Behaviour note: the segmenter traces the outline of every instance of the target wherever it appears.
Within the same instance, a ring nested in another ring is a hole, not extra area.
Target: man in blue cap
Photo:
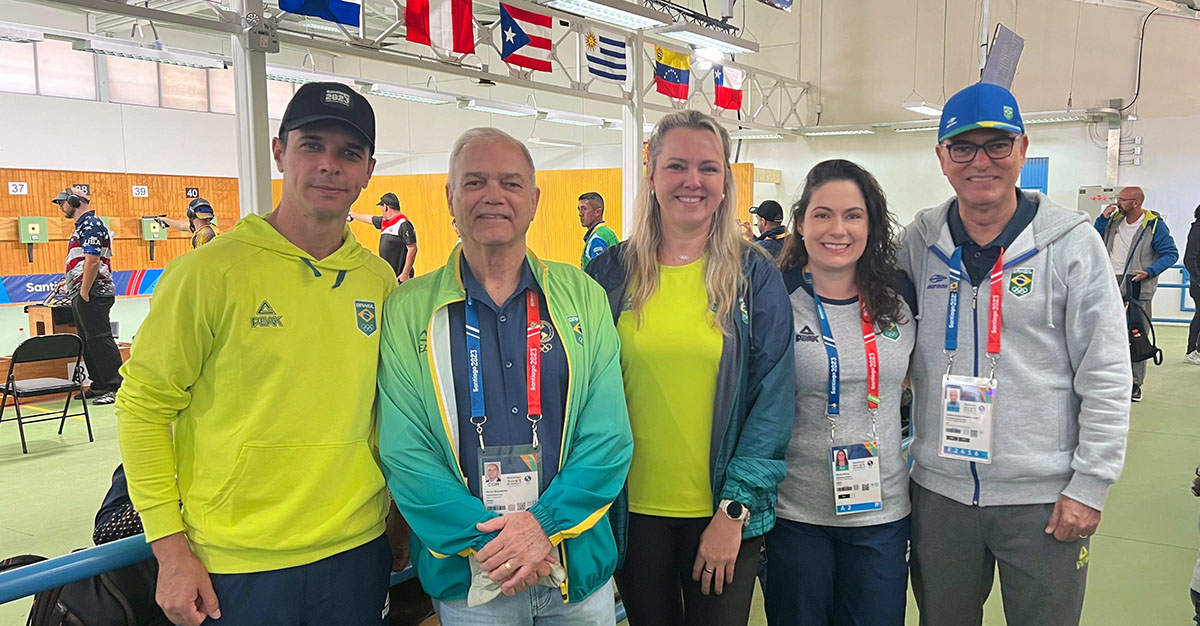
[[[1121,303],[1104,246],[1083,214],[1057,206],[1045,195],[1016,188],[1029,143],[1015,98],[1003,87],[979,82],[955,94],[944,106],[935,153],[956,195],[939,206],[921,211],[905,231],[898,263],[913,278],[919,293],[921,319],[911,373],[915,392],[911,537],[913,586],[922,626],[981,625],[984,605],[998,565],[1006,619],[1010,626],[1079,624],[1089,560],[1089,538],[1098,526],[1104,501],[1123,465],[1129,414],[1131,377],[1125,331]],[[959,390],[959,402],[950,403],[950,390]]]

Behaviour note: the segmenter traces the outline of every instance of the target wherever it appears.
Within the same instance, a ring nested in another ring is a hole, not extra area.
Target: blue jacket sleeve
[[[631,463],[633,442],[624,393],[618,336],[609,313],[605,295],[599,285],[589,280],[589,303],[584,323],[595,329],[590,335],[592,354],[586,357],[591,365],[588,380],[575,382],[587,386],[582,395],[582,405],[574,417],[576,423],[560,469],[538,501],[530,510],[553,544],[580,535],[601,520],[623,487]]]
[[[1107,218],[1101,215],[1096,218],[1094,225],[1095,228],[1103,239],[1110,222],[1110,218]]]
[[[721,490],[721,498],[735,500],[749,507],[753,516],[744,530],[744,536],[756,536],[773,526],[778,484],[786,477],[786,452],[794,420],[794,325],[791,307],[781,274],[771,264],[763,263],[751,277],[753,293],[753,312],[750,317],[750,342],[744,405],[748,408],[745,421]]]
[[[1178,261],[1179,253],[1165,221],[1160,216],[1152,240],[1152,246],[1158,256],[1158,260],[1146,269],[1149,277],[1155,277],[1171,267]]]
[[[383,320],[378,386],[379,450],[388,485],[398,508],[421,544],[437,557],[456,555],[467,556],[483,548],[497,534],[480,532],[475,525],[498,515],[486,510],[482,502],[471,493],[456,470],[457,462],[447,444],[448,435],[438,423],[436,430],[427,419],[426,402],[437,402],[428,388],[431,383],[417,379],[425,369],[419,366],[426,350],[419,349],[417,335],[405,320],[415,313],[397,306],[399,297],[404,297],[406,291],[402,289],[392,294],[387,303]]]

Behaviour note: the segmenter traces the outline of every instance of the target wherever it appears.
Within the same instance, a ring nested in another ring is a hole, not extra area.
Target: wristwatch
[[[740,503],[729,499],[720,500],[718,507],[731,520],[744,522],[748,521],[750,514],[749,509]]]

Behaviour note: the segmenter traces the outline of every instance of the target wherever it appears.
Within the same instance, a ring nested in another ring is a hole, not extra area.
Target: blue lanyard
[[[962,267],[962,247],[958,246],[954,251],[948,263],[950,278],[948,303],[946,317],[945,344],[944,348],[947,354],[952,354],[957,351],[959,322],[959,304],[960,298],[959,287],[964,278]]]
[[[832,417],[840,414],[840,368],[838,351],[823,303],[813,286],[812,275],[806,268],[804,272],[804,279],[811,289],[818,317],[824,345],[827,354],[828,366],[827,415]]]
[[[539,447],[538,426],[542,416],[541,401],[541,326],[538,294],[531,289],[525,292],[527,327],[526,339],[527,419],[531,424],[533,448]],[[468,381],[471,409],[470,423],[476,427],[481,452],[485,450],[483,434],[483,426],[487,421],[483,390],[484,385],[481,370],[481,342],[477,304],[468,295],[465,304],[465,332],[467,345],[469,377]]]
[[[465,328],[469,373],[468,385],[470,394],[471,412],[471,420],[473,424],[476,419],[486,419],[483,391],[483,383],[481,371],[481,342],[477,307],[473,299],[468,296],[465,305]]]

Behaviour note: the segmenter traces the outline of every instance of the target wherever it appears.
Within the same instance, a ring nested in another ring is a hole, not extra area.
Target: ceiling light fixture
[[[266,65],[266,79],[302,85],[314,82],[334,82],[343,84],[351,87],[355,87],[355,80],[331,74],[321,73],[289,67]]]
[[[942,113],[942,108],[937,105],[929,104],[923,99],[918,101],[908,101],[903,104],[904,108],[915,113],[931,117],[940,117]]]
[[[735,140],[779,140],[786,139],[789,137],[783,133],[768,131],[762,131],[754,129],[743,129],[730,132],[730,137]]]
[[[369,88],[368,93],[372,95],[434,105],[440,105],[453,103],[457,101],[457,96],[442,93],[428,89],[382,83],[373,83]]]
[[[859,135],[871,135],[875,134],[874,130],[859,128],[857,129],[818,130],[802,132],[802,134],[807,137],[824,136]]]
[[[532,137],[527,139],[527,143],[531,144],[551,147],[568,148],[581,148],[583,143],[575,141]]]
[[[546,111],[538,113],[538,120],[543,121],[567,125],[583,127],[597,127],[604,125],[604,119],[600,117],[583,114],[555,111]]]
[[[939,126],[911,126],[909,127],[899,127],[893,128],[894,132],[901,133],[921,132],[934,131],[938,130]]]
[[[0,22],[0,41],[20,43],[30,43],[43,41],[44,35],[43,31],[34,30],[27,27],[15,24]]]
[[[160,43],[153,47],[145,47],[132,42],[116,41],[97,39],[73,41],[72,46],[73,50],[186,67],[220,69],[225,68],[225,59],[219,56],[200,52],[170,50]]]
[[[1025,119],[1022,121],[1026,124],[1062,123],[1088,121],[1090,120],[1089,116],[1083,115],[1068,115],[1066,116],[1059,116],[1029,119]]]
[[[673,20],[669,15],[634,3],[621,0],[537,0],[539,4],[628,29],[638,30],[671,24]]]
[[[512,104],[490,100],[463,98],[459,100],[459,108],[466,110],[512,117],[528,117],[533,116],[537,113],[537,109],[529,106]]]
[[[740,54],[755,53],[759,51],[759,45],[754,42],[691,23],[685,23],[681,22],[653,29],[653,34],[685,43],[697,48],[708,48],[730,54]]]

